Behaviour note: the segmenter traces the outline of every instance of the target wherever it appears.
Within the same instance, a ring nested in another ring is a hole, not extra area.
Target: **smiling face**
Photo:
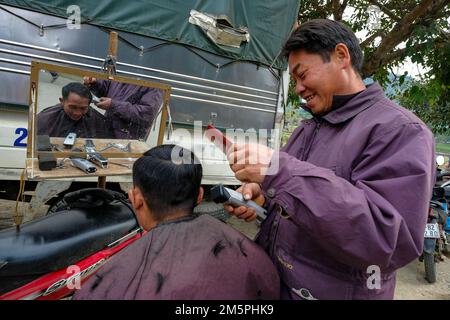
[[[307,106],[314,115],[323,115],[331,109],[333,99],[333,95],[341,94],[342,88],[342,66],[336,54],[332,53],[329,62],[324,62],[322,58],[319,54],[312,54],[302,50],[297,50],[290,53],[288,62],[290,73],[296,83],[295,92],[300,96],[307,101]]]
[[[72,120],[77,121],[81,119],[88,111],[89,105],[89,99],[81,96],[71,91],[66,99],[60,98],[60,101],[63,106],[65,112]]]

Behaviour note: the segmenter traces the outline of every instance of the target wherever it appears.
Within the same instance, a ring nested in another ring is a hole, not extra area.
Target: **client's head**
[[[89,106],[92,100],[92,95],[87,87],[80,83],[74,82],[65,85],[62,89],[62,97],[59,98],[61,104],[64,110],[68,117],[75,121],[79,120],[86,115],[89,110]]]
[[[149,230],[162,221],[169,220],[192,214],[195,206],[201,202],[203,195],[203,190],[201,187],[202,167],[196,156],[190,151],[179,146],[173,145],[161,145],[147,151],[144,155],[135,162],[133,166],[133,181],[134,187],[129,192],[129,197],[136,212],[137,217],[140,224],[145,230]]]

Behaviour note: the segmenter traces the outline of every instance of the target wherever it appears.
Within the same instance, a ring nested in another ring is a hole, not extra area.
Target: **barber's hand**
[[[84,76],[83,79],[84,85],[85,85],[89,86],[94,84],[96,83],[96,79],[97,78],[93,77]]]
[[[112,103],[112,99],[107,97],[101,97],[99,100],[101,101],[97,103],[96,106],[102,109],[106,110],[110,108],[111,108]]]
[[[229,162],[232,170],[234,172],[237,179],[243,182],[251,182],[262,183],[271,161],[274,150],[263,145],[259,144],[234,144],[233,148],[228,151],[227,156]]]
[[[242,193],[245,200],[252,200],[262,207],[265,201],[260,185],[256,183],[249,183],[245,184],[235,191]],[[230,214],[235,216],[241,219],[245,219],[247,221],[251,221],[255,220],[257,216],[255,209],[247,206],[234,207],[230,205],[224,205],[224,209]]]

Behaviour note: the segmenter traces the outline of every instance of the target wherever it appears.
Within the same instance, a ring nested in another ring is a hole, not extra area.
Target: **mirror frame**
[[[28,127],[27,150],[27,158],[37,158],[37,149],[35,145],[36,141],[35,137],[34,126],[36,123],[36,118],[38,102],[39,82],[39,75],[41,70],[52,71],[59,73],[63,73],[80,76],[88,76],[106,80],[118,81],[124,83],[157,88],[164,91],[163,98],[163,104],[160,112],[161,115],[157,140],[157,145],[163,144],[168,112],[168,104],[171,92],[171,85],[130,78],[82,69],[51,64],[35,61],[31,61],[31,70],[29,94],[29,108]],[[77,156],[86,157],[86,152],[58,151],[49,151],[58,158],[62,158],[70,156]],[[143,154],[128,153],[122,157],[137,157]],[[120,154],[114,153],[115,154],[102,153],[103,155],[113,157],[120,158]],[[160,116],[158,112],[156,119]],[[153,123],[149,130],[153,127]]]

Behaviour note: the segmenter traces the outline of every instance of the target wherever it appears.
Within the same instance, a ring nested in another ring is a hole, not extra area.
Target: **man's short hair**
[[[202,167],[194,153],[186,149],[176,145],[160,145],[149,150],[133,164],[133,180],[134,186],[139,188],[143,194],[147,204],[155,217],[159,219],[169,214],[179,211],[183,211],[192,213],[196,204],[201,184],[202,174]]]
[[[82,97],[89,99],[89,103],[91,103],[92,99],[92,95],[89,89],[84,85],[80,83],[76,82],[72,82],[65,85],[62,89],[62,96],[63,100],[67,100],[68,97],[70,93],[74,93]]]
[[[330,62],[330,53],[333,52],[337,44],[342,43],[346,45],[349,51],[352,66],[355,71],[361,74],[363,59],[363,54],[356,36],[350,28],[339,22],[333,20],[323,19],[314,19],[300,25],[296,30],[294,30],[284,46],[282,54],[287,58],[291,52],[299,50],[304,50],[308,53],[315,54],[319,54],[324,62]]]

